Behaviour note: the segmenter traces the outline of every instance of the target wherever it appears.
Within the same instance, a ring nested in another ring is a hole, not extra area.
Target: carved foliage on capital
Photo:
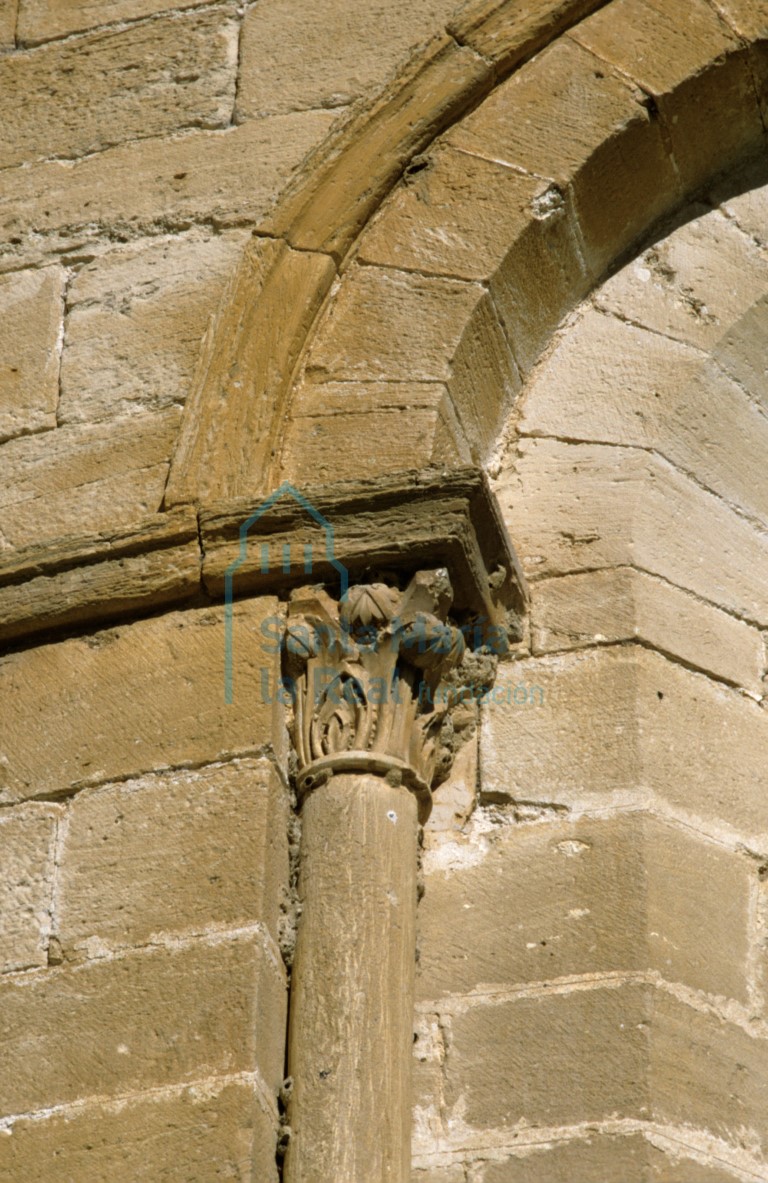
[[[293,734],[300,797],[334,773],[345,771],[374,772],[407,785],[419,798],[422,821],[429,812],[432,786],[445,777],[452,761],[451,714],[462,697],[451,680],[465,651],[463,633],[446,620],[453,596],[447,572],[438,570],[416,573],[404,591],[380,582],[352,586],[342,601],[335,601],[323,589],[302,589],[294,594],[290,604],[285,645],[286,672],[294,703]]]

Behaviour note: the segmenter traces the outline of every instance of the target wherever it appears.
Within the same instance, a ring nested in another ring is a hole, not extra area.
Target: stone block
[[[531,586],[532,647],[535,654],[583,648],[599,643],[613,643],[635,639],[702,671],[761,695],[764,658],[762,637],[760,631],[670,584],[627,566],[538,581]]]
[[[187,228],[191,223],[212,220],[218,227],[255,221],[265,212],[298,164],[327,131],[333,117],[327,112],[307,112],[289,116],[277,116],[218,131],[193,130],[167,137],[154,137],[122,144],[74,161],[52,160],[6,171],[0,201],[0,223],[5,241],[0,245],[0,265],[18,266],[18,259],[36,261],[61,250],[90,258],[94,248],[89,246],[107,227],[125,236]]]
[[[465,1183],[466,1177],[463,1165],[440,1167],[413,1170],[411,1177],[411,1183]]]
[[[569,438],[630,445],[653,450],[729,502],[762,519],[768,512],[768,492],[760,476],[768,440],[768,424],[762,411],[741,387],[697,351],[659,334],[588,309],[538,369],[526,394],[521,431],[531,435],[565,435]]]
[[[0,168],[54,156],[77,157],[133,138],[164,134],[185,127],[215,128],[229,123],[234,97],[237,51],[237,28],[233,7],[223,6],[186,14],[165,16],[118,30],[104,30],[0,58],[0,99],[5,116],[0,133]]]
[[[768,279],[768,263],[758,247],[722,211],[693,206],[686,214],[696,216],[660,240],[604,283],[595,294],[598,307],[618,315],[624,320],[709,351],[765,292]],[[670,362],[677,356],[673,348],[669,349]]]
[[[707,1011],[695,1009],[659,991],[653,1004],[650,1075],[653,1097],[654,1119],[660,1123],[704,1129],[713,1136],[756,1157],[765,1156],[767,1129],[765,1097],[768,1086],[768,1043],[763,1033],[750,1032]]]
[[[68,291],[68,313],[61,372],[60,424],[89,423],[141,411],[155,411],[183,404],[189,389],[203,336],[247,239],[247,231],[235,231],[215,236],[201,234],[145,241],[108,252],[80,271]]]
[[[0,813],[0,866],[2,870],[0,881],[0,973],[45,965],[51,920],[50,914],[54,863],[54,847],[59,809],[54,806],[41,806]]]
[[[0,278],[0,315],[2,326],[2,360],[0,364],[0,443],[15,436],[55,428],[59,392],[59,340],[63,319],[64,272],[59,266],[35,271],[21,272]]]
[[[196,770],[168,772],[80,793],[70,806],[66,835],[59,857],[60,867],[57,893],[56,934],[67,957],[129,945],[143,945],[165,933],[200,931],[214,925],[238,926],[261,922],[277,942],[281,895],[288,887],[287,793],[268,759],[244,759]]]
[[[609,649],[514,663],[500,667],[491,702],[484,708],[480,747],[480,790],[482,802],[526,802],[539,810],[554,809],[597,796],[602,802],[634,800],[638,785],[641,755],[636,715],[638,667],[632,653],[625,649]],[[517,687],[525,689],[525,703],[515,704],[514,692]]]
[[[384,268],[356,266],[349,270],[310,350],[307,363],[307,377],[313,381],[354,381],[448,382],[451,377],[451,362],[473,311],[486,295],[481,285],[436,277],[420,276]]]
[[[416,987],[420,998],[437,999],[444,995],[552,979],[573,974],[645,969],[645,874],[641,825],[635,816],[605,820],[527,824],[499,823],[427,854],[425,862],[425,892],[418,911],[420,959]]]
[[[359,255],[365,261],[475,281],[487,281],[519,365],[528,369],[562,317],[584,293],[587,280],[576,243],[572,207],[561,192],[544,181],[470,154],[441,146],[392,195],[363,238]]]
[[[696,839],[690,832],[649,819],[643,821],[643,859],[646,895],[648,964],[667,981],[748,1004],[747,977],[751,940],[750,890],[758,875],[754,864],[744,854]]]
[[[29,46],[88,30],[99,26],[150,17],[170,9],[179,10],[192,6],[196,0],[110,0],[109,9],[102,9],[91,0],[19,0],[18,39],[20,45]]]
[[[535,577],[617,565],[636,565],[756,624],[768,621],[768,548],[763,533],[721,500],[675,470],[670,464],[638,449],[537,439],[519,441],[512,468],[501,475],[497,491],[505,520],[528,575]]]
[[[293,393],[291,416],[286,431],[281,472],[299,488],[313,481],[331,482],[359,477],[362,466],[368,474],[447,465],[451,467],[470,461],[470,451],[446,387],[443,383],[337,382],[319,383],[305,382]],[[378,441],[375,453],[370,452],[370,440]]]
[[[575,1183],[605,1183],[609,1180],[624,1183],[639,1183],[646,1179],[648,1146],[642,1135],[614,1136],[587,1133],[582,1137],[576,1137],[566,1142],[541,1143],[496,1162],[488,1163],[481,1176],[482,1183]]]
[[[7,0],[0,10],[0,50],[11,49],[15,48],[15,34],[17,19],[18,0]]]
[[[701,827],[733,843],[734,835],[743,835],[749,849],[764,849],[768,838],[768,823],[761,752],[768,737],[768,715],[760,705],[741,694],[652,653],[637,655],[640,673],[636,711],[644,783],[681,816],[702,819]]]
[[[379,0],[364,7],[327,0],[320,0],[309,9],[296,7],[290,0],[262,0],[247,11],[243,28],[237,111],[240,120],[309,108],[338,108],[366,94],[375,93],[411,50],[437,32],[455,7],[454,0],[425,0],[417,6],[405,0]]]
[[[275,693],[278,665],[275,645],[261,629],[273,636],[279,609],[276,600],[265,598],[235,604],[233,622],[233,702],[225,703],[225,632],[223,607],[171,613],[108,630],[12,654],[0,660],[1,698],[6,704],[2,748],[7,763],[2,764],[4,801],[65,792],[72,784],[101,783],[154,770],[207,763],[272,744],[281,759],[284,753],[282,710]]]
[[[639,92],[566,35],[538,55],[497,88],[481,106],[448,133],[446,140],[454,146],[555,181],[562,189],[571,188],[592,274],[596,276],[674,202],[678,186],[673,165],[665,150],[658,123],[651,119]]]
[[[713,361],[751,395],[759,406],[768,409],[768,370],[763,364],[761,350],[768,327],[768,298],[759,300],[725,332],[712,350]]]
[[[607,1117],[644,1119],[650,1116],[650,1098],[647,1080],[650,1004],[647,986],[613,986],[609,988],[574,989],[542,996],[477,1004],[452,1017],[450,1046],[446,1062],[445,1101],[449,1111],[461,1103],[463,1121],[477,1131],[511,1129],[523,1121],[528,1125],[556,1126],[598,1121]]]
[[[719,9],[724,17],[740,36],[750,39],[765,39],[768,35],[768,6],[765,0],[719,0]]]
[[[764,132],[751,76],[748,53],[720,18],[716,10],[703,0],[691,0],[683,11],[672,8],[662,0],[622,0],[582,22],[570,34],[599,57],[635,79],[644,90],[653,95],[670,138],[672,150],[685,190],[690,191],[764,145]]]
[[[1,1026],[6,1069],[0,1095],[0,1112],[11,1116],[95,1096],[106,1098],[156,1087],[193,1083],[210,1076],[258,1070],[270,1091],[278,1089],[282,1076],[287,993],[281,967],[267,957],[259,940],[245,936],[178,947],[160,948],[35,974],[8,976],[2,984]]]
[[[178,1090],[175,1095],[149,1094],[110,1104],[90,1104],[74,1112],[17,1119],[0,1140],[0,1183],[16,1183],[20,1180],[33,1180],[37,1183],[166,1183],[183,1183],[217,1176],[223,1179],[258,1179],[260,1183],[278,1183],[275,1159],[275,1120],[251,1085],[245,1082],[227,1083],[203,1081]]]
[[[21,548],[45,539],[110,532],[134,524],[159,510],[180,418],[178,406],[160,412],[139,414],[97,425],[76,424],[32,437],[19,438],[3,445],[4,484],[0,492],[0,548]]]

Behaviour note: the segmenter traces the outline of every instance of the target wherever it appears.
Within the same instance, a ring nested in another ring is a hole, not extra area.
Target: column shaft
[[[415,797],[403,787],[391,787],[383,777],[365,774],[338,774],[310,794],[304,804],[299,890],[302,906],[292,978],[288,1069],[295,1082],[289,1111],[292,1133],[284,1166],[284,1183],[408,1183],[410,1176],[412,1031],[413,1027],[417,850],[417,810]]]

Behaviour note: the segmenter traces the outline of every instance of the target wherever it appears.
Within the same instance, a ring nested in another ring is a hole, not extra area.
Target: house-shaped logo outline
[[[348,590],[349,574],[347,567],[335,558],[334,539],[334,529],[330,522],[292,485],[285,480],[239,527],[239,555],[226,569],[224,577],[225,607],[225,701],[229,706],[233,701],[233,613],[234,579],[236,573],[247,557],[248,535],[250,528],[285,494],[290,495],[325,532],[325,558],[339,574],[340,590],[340,599],[345,599]],[[308,569],[305,561],[305,570],[311,572],[311,561]],[[283,559],[283,570],[287,570]]]

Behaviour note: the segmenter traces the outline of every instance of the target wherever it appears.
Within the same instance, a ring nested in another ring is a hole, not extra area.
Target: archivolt
[[[661,0],[543,3],[532,17],[520,17],[517,3],[471,5],[372,106],[358,114],[307,164],[302,180],[255,235],[207,338],[169,479],[165,505],[261,494],[283,475],[329,479],[372,473],[369,439],[380,434],[382,406],[402,406],[395,449],[382,448],[379,470],[482,461],[492,449],[512,397],[563,315],[657,223],[719,173],[765,149],[763,110],[768,74],[764,28],[747,0],[728,0],[719,9],[703,0],[672,10]],[[323,458],[323,413],[337,411],[332,456]]]

